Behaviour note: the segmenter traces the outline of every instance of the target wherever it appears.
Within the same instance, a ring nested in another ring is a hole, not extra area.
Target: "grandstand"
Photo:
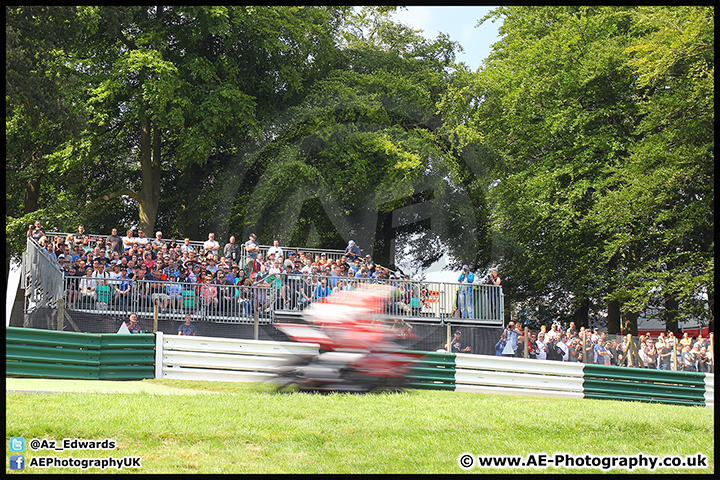
[[[474,318],[458,318],[457,297],[459,283],[416,281],[390,271],[376,278],[331,275],[329,271],[314,273],[277,273],[265,276],[263,281],[246,284],[218,284],[214,277],[209,285],[186,281],[158,281],[133,278],[126,296],[117,295],[122,279],[68,276],[48,249],[29,236],[22,260],[21,288],[23,292],[23,323],[25,327],[97,333],[115,333],[127,320],[130,313],[137,313],[140,326],[144,331],[174,334],[188,312],[192,317],[199,335],[232,338],[287,340],[285,336],[271,325],[276,322],[302,322],[302,313],[309,303],[323,300],[313,293],[324,280],[331,287],[336,287],[340,281],[349,290],[363,283],[381,283],[395,287],[396,296],[386,306],[386,312],[391,322],[406,332],[407,346],[414,349],[435,350],[445,345],[450,331],[461,327],[464,333],[464,342],[472,348],[473,353],[493,354],[495,342],[502,330],[504,311],[504,299],[501,286],[474,284]],[[345,251],[282,246],[285,252],[302,253],[311,260],[322,254],[328,261],[341,259]],[[93,295],[84,295],[81,288],[82,282],[95,284]],[[47,231],[46,238],[70,238],[72,234]],[[88,234],[90,246],[107,236]],[[217,302],[203,288],[207,286],[215,287]],[[203,241],[190,241],[196,251],[202,252]],[[260,252],[265,259],[271,246],[260,245]],[[245,251],[241,249],[240,268],[247,262]],[[173,302],[165,302],[172,286]]]

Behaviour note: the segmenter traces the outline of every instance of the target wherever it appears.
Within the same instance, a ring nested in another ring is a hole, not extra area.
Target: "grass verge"
[[[714,410],[707,408],[584,399],[563,399],[421,390],[369,395],[337,394],[276,394],[272,384],[147,380],[161,385],[224,393],[220,395],[89,394],[85,393],[35,394],[6,392],[6,441],[11,437],[50,439],[116,440],[115,450],[25,451],[27,465],[33,457],[82,458],[141,457],[141,468],[120,470],[125,473],[464,473],[458,462],[460,454],[489,455],[516,455],[568,453],[578,456],[603,455],[691,456],[700,453],[707,456],[708,467],[657,469],[658,473],[714,473]],[[503,467],[466,470],[477,473],[598,473],[601,469]],[[80,468],[25,468],[26,473],[83,473]],[[119,470],[90,468],[86,473],[114,473]],[[635,469],[632,473],[648,473],[647,469]],[[8,445],[6,471],[10,471]],[[622,468],[611,473],[628,472]]]

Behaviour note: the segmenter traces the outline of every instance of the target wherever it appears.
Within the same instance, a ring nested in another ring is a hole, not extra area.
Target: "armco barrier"
[[[455,390],[455,377],[456,373],[455,364],[456,354],[444,352],[431,352],[409,351],[409,353],[417,353],[425,355],[422,359],[416,361],[407,376],[407,387],[412,388],[444,390]]]
[[[267,381],[272,379],[274,368],[286,362],[291,356],[301,354],[318,354],[318,344],[287,342],[259,341],[208,337],[167,335],[159,331],[156,335],[156,343],[155,378],[194,380],[235,381],[240,382]]]
[[[552,361],[532,360],[510,357],[463,354],[457,354],[456,364],[455,391],[462,391],[524,395],[579,398],[583,398],[583,364]]]
[[[165,378],[171,379],[250,382],[272,380],[274,369],[295,354],[318,354],[319,345],[307,343],[260,341],[221,338],[156,334],[91,334],[8,327],[6,331],[6,375],[66,378],[113,379]],[[439,352],[412,352],[424,354],[423,358],[416,361],[408,376],[408,388],[433,389],[500,394],[624,400],[714,407],[714,375],[706,373],[680,372],[480,355]]]
[[[13,327],[6,327],[6,375],[21,376],[85,379],[115,379],[119,380],[153,378],[155,338],[153,334],[96,334],[58,331]]]
[[[603,398],[619,400],[633,400],[688,405],[706,405],[706,377],[713,378],[712,374],[662,370],[629,368],[612,366],[587,364],[584,370],[584,387],[585,396],[591,398]]]

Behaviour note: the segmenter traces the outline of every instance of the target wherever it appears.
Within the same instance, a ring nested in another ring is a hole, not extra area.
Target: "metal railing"
[[[501,325],[503,317],[503,297],[501,287],[492,285],[473,285],[473,317],[462,318],[456,302],[458,284],[435,282],[366,279],[360,278],[278,274],[267,277],[264,282],[251,286],[232,284],[173,282],[151,280],[109,279],[89,277],[64,277],[64,294],[67,309],[113,315],[125,315],[132,312],[152,316],[157,308],[159,318],[176,319],[189,312],[196,318],[219,323],[252,323],[256,315],[261,323],[273,322],[277,313],[300,312],[313,303],[320,302],[335,289],[353,290],[370,283],[387,284],[396,287],[386,303],[385,311],[388,315],[406,320],[437,322],[452,318],[452,324],[476,324]]]
[[[58,264],[42,246],[32,238],[27,237],[27,250],[23,254],[23,265],[21,281],[21,288],[25,291],[24,304],[24,311],[29,313],[38,308],[47,307],[55,308],[62,297],[63,291],[62,279],[63,275]]]
[[[281,246],[286,258],[289,252],[303,252],[307,255],[311,255],[313,259],[318,255],[325,254],[327,259],[338,260],[344,255],[344,250]],[[46,237],[50,242],[55,235],[64,241],[67,237],[76,234],[67,232],[46,232]],[[88,234],[88,244],[93,247],[96,245],[98,237],[106,242],[108,235]],[[244,247],[245,241],[238,241],[241,253],[240,260],[240,264],[244,265],[247,261],[247,253]],[[198,254],[203,248],[205,241],[190,240],[189,245],[193,247],[194,251]],[[259,253],[262,254],[263,258],[267,260],[267,254],[272,245],[260,245]],[[219,242],[220,247],[217,254],[219,258],[223,256],[224,249],[227,243]],[[177,238],[175,243],[182,246],[184,242],[183,238]],[[151,242],[156,238],[152,237],[145,237],[148,242]],[[172,239],[162,238],[169,245]],[[125,235],[120,235],[121,239]]]
[[[256,313],[264,323],[274,321],[275,312],[289,312],[302,310],[312,303],[321,300],[316,291],[323,278],[332,290],[341,281],[345,289],[353,289],[364,283],[382,283],[397,287],[396,296],[388,302],[387,313],[400,318],[433,323],[452,318],[452,324],[502,325],[504,316],[504,296],[501,286],[481,284],[465,285],[454,283],[356,277],[338,277],[326,275],[298,274],[278,274],[265,286],[240,287],[235,285],[219,286],[201,291],[201,286],[189,283],[163,282],[159,285],[146,281],[133,281],[128,294],[132,301],[123,300],[124,295],[117,299],[115,287],[120,281],[106,280],[106,287],[110,287],[109,302],[107,289],[101,288],[99,300],[95,298],[97,290],[91,295],[81,295],[80,287],[83,277],[64,277],[58,265],[36,241],[28,237],[23,288],[26,293],[26,313],[37,307],[56,307],[58,299],[63,295],[69,309],[118,314],[133,310],[138,313],[153,314],[155,303],[159,304],[161,317],[176,318],[181,312],[194,308],[194,315],[219,323],[245,323],[253,320]],[[282,247],[285,253],[299,250],[309,255],[324,253],[328,259],[341,258],[345,251],[335,250]],[[178,307],[177,295],[186,295],[186,303]],[[47,232],[46,237],[58,236],[67,237],[68,233]],[[221,294],[226,290],[233,290],[234,301]],[[167,288],[176,283],[179,287],[169,287],[179,293],[168,294]],[[260,246],[264,257],[270,246]],[[216,295],[216,299],[204,297],[200,294]],[[191,242],[194,247],[204,242]],[[97,239],[98,235],[89,234],[90,238]],[[196,293],[193,301],[190,291]],[[243,248],[241,262],[245,260]]]

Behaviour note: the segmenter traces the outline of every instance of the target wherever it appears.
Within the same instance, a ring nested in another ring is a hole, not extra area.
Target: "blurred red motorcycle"
[[[349,291],[343,291],[332,294],[323,302],[314,304],[304,312],[303,318],[308,324],[273,324],[294,341],[319,344],[320,353],[316,355],[298,355],[277,370],[278,391],[337,392],[355,392],[362,393],[387,390],[398,391],[405,386],[407,375],[413,364],[422,358],[422,354],[405,351],[395,340],[403,337],[389,327],[388,317],[385,313],[385,304],[393,297],[393,287],[376,285]]]

